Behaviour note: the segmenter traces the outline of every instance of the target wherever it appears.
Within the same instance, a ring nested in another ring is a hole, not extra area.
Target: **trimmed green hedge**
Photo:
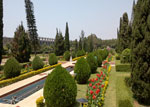
[[[11,84],[24,79],[28,78],[41,73],[51,69],[61,64],[57,64],[55,65],[49,66],[38,70],[27,73],[23,74],[13,78],[0,81],[0,88]]]
[[[128,64],[120,64],[116,65],[116,72],[131,72],[131,67],[130,66],[132,65]]]

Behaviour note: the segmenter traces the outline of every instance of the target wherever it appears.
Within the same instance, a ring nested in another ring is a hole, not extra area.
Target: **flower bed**
[[[103,61],[103,66],[101,71],[100,69],[100,72],[96,74],[97,76],[97,78],[90,79],[89,82],[87,93],[88,105],[89,107],[93,106],[96,107],[102,107],[104,103],[104,98],[105,94],[108,84],[109,77],[108,75],[111,70],[111,65],[107,62],[109,61]]]
[[[86,55],[78,57],[72,59],[72,61],[75,61],[83,57],[84,57],[88,56]]]
[[[4,80],[0,81],[0,88],[11,84],[16,82],[27,78],[38,74],[44,72],[53,68],[61,64],[59,63],[60,64],[51,65],[53,66],[48,66],[38,70],[29,72],[21,75],[14,78]]]

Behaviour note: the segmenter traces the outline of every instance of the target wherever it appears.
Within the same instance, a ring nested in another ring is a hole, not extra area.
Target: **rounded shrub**
[[[128,49],[123,50],[122,54],[121,55],[121,63],[127,63],[131,62],[131,50],[127,48]]]
[[[5,64],[4,67],[4,76],[7,78],[15,77],[19,75],[20,75],[21,69],[21,67],[18,61],[13,57],[11,58],[9,58]]]
[[[42,58],[41,60],[39,56],[35,56],[35,57],[32,62],[32,66],[33,70],[37,70],[43,68],[44,64],[42,60]]]
[[[59,66],[55,68],[51,74],[49,74],[46,80],[44,88],[44,94],[45,102],[47,107],[73,107],[71,106],[75,103],[76,99],[77,91],[77,87],[75,82],[71,75],[67,71],[66,69],[61,67],[62,66]]]
[[[49,65],[54,65],[58,63],[58,60],[55,54],[53,53],[52,52],[49,56]]]
[[[91,73],[89,65],[86,60],[87,59],[81,58],[80,58],[75,65],[75,67],[74,71],[77,75],[76,74],[75,78],[79,84],[83,84],[87,83],[87,82],[89,78]]]
[[[77,53],[77,57],[84,56],[86,54],[84,50],[78,50]]]
[[[71,52],[67,51],[64,53],[64,57],[66,61],[69,61],[70,59],[70,53]]]
[[[102,59],[101,55],[97,54],[96,57],[97,55],[97,64],[100,68],[102,65]]]
[[[91,70],[91,73],[96,73],[97,67],[97,61],[95,57],[92,53],[89,53],[87,57],[88,58],[86,58]]]

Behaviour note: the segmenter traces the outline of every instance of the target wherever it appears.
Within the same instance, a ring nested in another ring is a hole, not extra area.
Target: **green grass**
[[[109,75],[109,81],[108,85],[109,83],[107,90],[106,91],[104,103],[104,107],[116,107],[116,76],[115,67],[112,67],[112,69]]]
[[[125,81],[124,82],[125,78],[125,77],[129,77],[130,73],[121,73],[123,74],[119,73],[116,75],[117,80],[116,83],[116,99],[117,107],[133,107],[133,100],[132,93],[129,87],[127,87]]]

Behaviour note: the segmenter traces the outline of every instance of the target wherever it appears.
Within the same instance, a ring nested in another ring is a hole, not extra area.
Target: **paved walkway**
[[[14,90],[19,88],[30,83],[40,79],[41,78],[46,77],[50,72],[51,74],[52,70],[48,70],[50,71],[47,71],[43,73],[33,76],[24,80],[22,80],[13,84],[7,86],[0,89],[0,96]],[[40,90],[26,98],[18,103],[14,105],[9,105],[11,104],[7,105],[9,104],[4,104],[0,103],[0,107],[18,107],[16,106],[21,107],[36,107],[36,102],[35,104],[36,99],[43,95],[43,89]],[[70,65],[74,65],[72,64],[76,62],[68,62],[64,64],[62,64],[62,67],[66,67]]]

